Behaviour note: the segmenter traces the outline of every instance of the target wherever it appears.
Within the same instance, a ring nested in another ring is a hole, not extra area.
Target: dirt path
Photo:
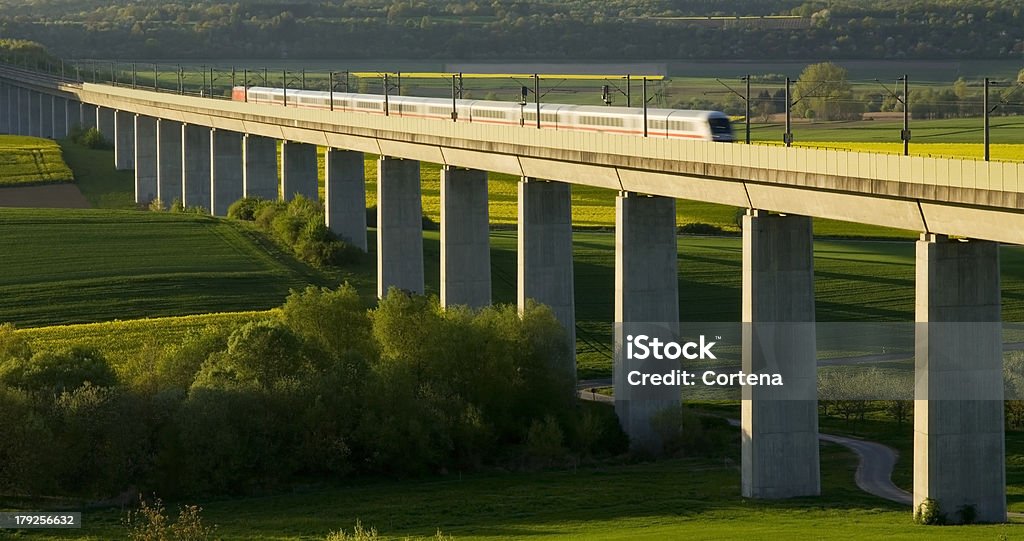
[[[55,184],[0,188],[0,207],[45,208],[91,208],[91,206],[75,184],[63,183]]]

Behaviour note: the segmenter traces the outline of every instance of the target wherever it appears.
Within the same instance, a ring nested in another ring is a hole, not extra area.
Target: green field
[[[72,172],[62,158],[61,148],[54,141],[35,137],[3,135],[0,138],[0,187],[67,182],[73,181]]]
[[[322,539],[329,531],[344,528],[350,532],[357,519],[395,540],[396,536],[432,537],[438,528],[459,540],[556,539],[633,540],[687,539],[736,540],[819,539],[825,531],[832,537],[855,540],[895,539],[964,539],[967,531],[959,527],[923,527],[912,524],[910,509],[861,493],[853,483],[856,461],[854,454],[833,444],[822,444],[822,497],[775,501],[741,499],[738,459],[739,431],[734,455],[723,460],[683,459],[626,465],[594,465],[581,469],[535,473],[486,473],[404,481],[369,481],[341,487],[312,487],[295,493],[264,497],[200,502],[205,522],[218,525],[216,536],[225,540],[263,539],[284,541]],[[26,533],[24,539],[75,539],[104,540],[124,536],[120,511],[86,511],[83,530],[55,530]],[[1017,538],[1021,527],[1016,525],[969,526],[973,539]],[[167,505],[174,512],[176,503]]]
[[[267,309],[281,304],[289,289],[309,283],[328,284],[335,281],[284,254],[244,225],[201,216],[117,211],[17,210],[0,211],[0,245],[4,246],[0,279],[0,321],[14,322],[21,327],[240,310]]]
[[[254,244],[250,232],[236,224],[199,217],[164,214],[73,212],[64,220],[54,211],[17,211],[4,220],[0,235],[15,236],[30,226],[37,231],[42,223],[49,234],[38,236],[41,244],[21,243],[14,262],[29,258],[24,264],[14,264],[0,280],[0,320],[26,326],[270,308],[281,303],[288,290],[308,282],[327,284],[350,280],[370,303],[375,295],[375,240],[370,238],[371,252],[362,264],[337,275],[327,275],[308,269],[261,243]],[[914,296],[914,244],[909,242],[819,240],[816,244],[816,307],[818,321],[912,321]],[[610,373],[612,324],[614,309],[614,236],[608,233],[578,232],[574,236],[574,266],[580,377],[604,377]],[[680,314],[684,321],[738,321],[740,313],[741,242],[738,237],[684,237],[679,238]],[[516,297],[516,232],[498,230],[491,235],[493,301],[514,304]],[[1005,321],[1024,321],[1024,248],[1002,248],[1003,309]],[[423,236],[427,293],[439,293],[439,233],[429,231]],[[73,229],[76,241],[92,246],[70,270],[62,260],[66,255],[42,248]],[[88,342],[94,340],[101,327],[87,326],[46,332],[51,336],[70,338],[81,332]],[[103,221],[115,217],[133,226],[127,228]],[[40,273],[38,269],[61,264],[52,274]],[[145,322],[140,322],[133,332],[145,334]],[[112,345],[114,355],[122,355],[121,345]],[[176,242],[180,235],[187,235],[188,243]]]

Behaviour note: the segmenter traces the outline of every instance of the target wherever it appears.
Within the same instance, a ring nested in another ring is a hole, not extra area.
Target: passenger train
[[[540,127],[548,129],[616,133],[628,135],[643,135],[643,109],[635,107],[591,106],[543,103],[540,106]],[[658,137],[725,142],[735,141],[728,115],[718,111],[680,110],[647,108],[647,131],[649,137]],[[453,101],[449,99],[402,96],[388,96],[386,106],[384,95],[342,93],[334,92],[333,97],[333,109],[337,111],[358,112],[383,115],[387,105],[387,114],[394,116],[452,120]],[[537,127],[536,105],[496,101],[463,99],[455,101],[456,121],[531,127]],[[288,89],[287,94],[281,88],[233,87],[232,100],[252,103],[285,105],[285,97],[290,108],[331,109],[331,92]]]

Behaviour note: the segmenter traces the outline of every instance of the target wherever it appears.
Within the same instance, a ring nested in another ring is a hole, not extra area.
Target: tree
[[[801,74],[794,88],[793,112],[798,116],[823,120],[857,119],[865,107],[854,100],[846,69],[831,62],[808,65]]]

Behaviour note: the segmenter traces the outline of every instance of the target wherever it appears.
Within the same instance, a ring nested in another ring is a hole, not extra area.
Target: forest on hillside
[[[0,38],[35,40],[62,57],[139,59],[190,58],[382,58],[636,60],[640,59],[693,60],[730,59],[1024,59],[1024,5],[1018,0],[741,0],[497,0],[445,1],[423,0],[248,0],[199,2],[180,0],[101,1],[97,0],[0,0]]]

